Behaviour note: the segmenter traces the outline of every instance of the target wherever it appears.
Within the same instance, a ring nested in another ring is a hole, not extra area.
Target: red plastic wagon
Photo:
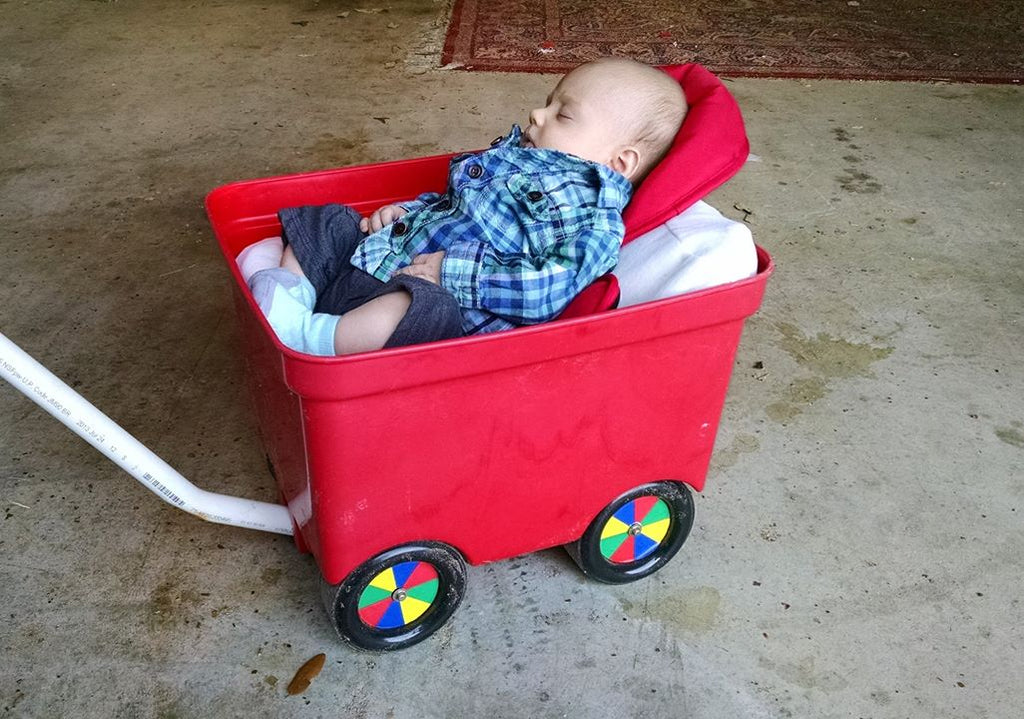
[[[297,547],[313,553],[325,581],[324,597],[333,623],[341,637],[365,649],[395,649],[419,642],[443,624],[458,606],[465,588],[465,562],[475,565],[564,544],[587,576],[606,582],[630,582],[663,567],[686,540],[693,520],[692,490],[702,490],[743,321],[758,308],[772,262],[760,248],[758,273],[748,280],[621,309],[609,309],[616,287],[613,276],[599,281],[557,321],[529,328],[357,355],[325,358],[295,352],[280,343],[255,304],[234,262],[247,245],[279,232],[276,211],[293,205],[340,202],[365,212],[444,187],[450,155],[236,183],[216,189],[207,198],[208,217],[233,274],[246,366],[264,446],[292,520]],[[738,108],[718,79],[697,65],[666,68],[684,86],[691,109],[670,155],[641,185],[626,213],[627,242],[678,213],[735,173],[746,159],[748,148]]]

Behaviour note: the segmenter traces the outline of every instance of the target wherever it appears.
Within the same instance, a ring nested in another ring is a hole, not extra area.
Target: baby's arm
[[[421,208],[439,199],[441,194],[433,192],[428,192],[420,195],[415,199],[404,202],[400,205],[394,204],[385,205],[374,212],[370,217],[361,219],[360,228],[365,233],[375,232],[394,222],[407,213]]]
[[[436,284],[440,285],[442,263],[446,253],[442,251],[430,253],[421,254],[414,257],[411,264],[398,270],[395,274],[402,274],[420,278]]]
[[[385,205],[377,210],[369,217],[362,218],[359,226],[361,231],[365,233],[370,233],[378,231],[384,227],[394,222],[408,212],[405,208],[397,205]]]

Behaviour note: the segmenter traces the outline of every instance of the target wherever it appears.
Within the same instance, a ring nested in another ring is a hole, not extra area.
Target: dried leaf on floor
[[[292,695],[303,693],[310,686],[311,682],[321,671],[325,663],[326,657],[324,653],[320,653],[311,658],[301,666],[287,687],[287,694]]]

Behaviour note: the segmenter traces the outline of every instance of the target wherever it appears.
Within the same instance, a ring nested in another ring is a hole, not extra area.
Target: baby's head
[[[605,165],[621,173],[635,185],[664,157],[681,125],[687,109],[681,87],[666,74],[650,66],[626,59],[609,57],[581,65],[563,77],[548,97],[545,106],[531,111],[523,143],[527,147],[554,149]]]

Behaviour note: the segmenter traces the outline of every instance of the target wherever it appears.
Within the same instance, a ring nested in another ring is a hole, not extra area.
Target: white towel
[[[707,203],[699,201],[681,214],[630,242],[621,249],[619,263],[613,271],[620,283],[622,307],[727,283],[753,276],[757,267],[756,251],[748,226],[725,217]]]

